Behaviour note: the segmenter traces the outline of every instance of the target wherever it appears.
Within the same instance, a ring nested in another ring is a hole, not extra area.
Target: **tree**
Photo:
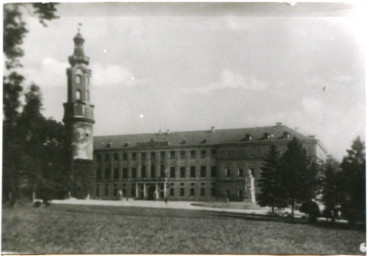
[[[21,47],[24,37],[28,32],[26,24],[23,20],[23,12],[33,10],[33,14],[37,17],[42,24],[46,25],[45,20],[51,20],[58,17],[55,16],[56,8],[54,3],[48,3],[44,4],[40,3],[29,4],[13,3],[4,4],[3,15],[3,52],[6,57],[5,62],[6,71],[4,71],[3,84],[3,112],[4,116],[3,123],[3,201],[10,200],[10,205],[14,205],[15,201],[18,196],[20,180],[22,176],[21,171],[24,161],[25,153],[23,149],[25,138],[21,134],[18,122],[20,117],[20,112],[22,104],[20,99],[22,95],[24,78],[17,69],[21,67],[20,58],[25,54]]]
[[[348,155],[344,157],[341,165],[342,173],[341,171],[340,186],[339,188],[342,192],[342,197],[341,201],[342,205],[342,211],[346,218],[352,223],[357,221],[361,221],[365,222],[366,211],[365,192],[365,149],[364,142],[361,141],[359,137],[354,140],[352,144],[351,149],[347,150]]]
[[[330,214],[332,210],[334,213],[336,208],[339,204],[341,199],[341,192],[339,188],[340,187],[339,182],[341,174],[338,162],[330,156],[329,156],[323,166],[322,171],[323,169],[322,186],[322,201],[326,208],[325,210],[327,217],[331,217],[333,222],[335,214]]]
[[[302,145],[297,138],[294,137],[287,145],[287,151],[283,155],[281,159],[283,185],[286,191],[285,195],[285,199],[291,207],[292,209],[291,217],[294,218],[294,211],[296,203],[301,203],[309,201],[313,198],[316,190],[317,184],[317,178],[318,168],[317,164],[313,162],[308,159],[306,152]]]
[[[282,182],[281,163],[280,155],[275,145],[273,143],[269,148],[268,152],[266,156],[263,161],[263,165],[260,170],[262,170],[260,179],[259,184],[261,192],[258,199],[258,204],[261,206],[272,206],[272,213],[274,213],[274,208],[276,207],[281,208],[286,206],[286,203],[284,199],[285,190]]]

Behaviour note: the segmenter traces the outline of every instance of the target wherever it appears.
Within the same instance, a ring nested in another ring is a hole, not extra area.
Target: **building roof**
[[[157,147],[161,147],[168,146],[172,147],[195,146],[200,146],[238,143],[264,141],[275,141],[287,138],[297,137],[300,140],[309,140],[318,141],[313,137],[305,136],[292,129],[279,123],[274,126],[249,128],[223,129],[216,130],[212,128],[208,130],[194,131],[172,132],[167,131],[165,132],[138,134],[117,135],[103,136],[94,136],[94,149],[106,149],[139,148],[147,148],[153,145]]]

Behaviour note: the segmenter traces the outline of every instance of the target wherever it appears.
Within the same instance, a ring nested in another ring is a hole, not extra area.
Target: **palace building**
[[[166,192],[171,200],[219,200],[223,199],[252,201],[251,194],[247,188],[247,179],[254,178],[255,196],[259,193],[257,181],[260,177],[261,168],[263,159],[271,144],[275,144],[281,152],[285,151],[288,143],[293,137],[297,137],[303,144],[309,157],[323,159],[327,152],[313,136],[305,136],[277,122],[275,126],[251,128],[215,130],[214,126],[210,130],[198,131],[176,132],[169,131],[156,133],[108,136],[94,136],[94,153],[97,172],[95,197],[105,199],[116,198],[117,192],[121,189],[124,195],[130,198],[143,199],[153,199],[154,191],[158,191],[159,198],[163,198]]]
[[[259,189],[257,185],[260,175],[263,159],[271,144],[275,144],[281,152],[286,150],[288,142],[294,137],[298,138],[304,146],[309,157],[313,159],[325,159],[326,151],[316,138],[312,136],[305,136],[290,128],[280,123],[266,127],[227,129],[216,129],[212,126],[209,130],[196,131],[172,132],[168,131],[155,133],[105,136],[93,136],[93,128],[94,120],[93,111],[94,107],[90,102],[90,81],[91,71],[88,67],[89,59],[84,53],[83,46],[84,40],[79,31],[74,40],[75,46],[73,55],[69,57],[71,67],[67,69],[68,83],[68,98],[65,104],[64,121],[68,129],[72,151],[72,157],[75,163],[73,168],[95,168],[95,188],[90,194],[93,198],[102,199],[114,199],[118,196],[118,192],[122,191],[124,197],[139,199],[160,199],[167,197],[171,200],[230,200],[255,202]]]

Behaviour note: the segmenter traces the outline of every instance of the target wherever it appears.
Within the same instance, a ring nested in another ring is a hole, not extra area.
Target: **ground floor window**
[[[170,196],[174,196],[174,188],[170,188]]]
[[[243,197],[243,191],[244,190],[240,189],[238,191],[238,197],[241,198]]]
[[[190,196],[194,197],[195,195],[195,190],[196,189],[192,188],[190,190]]]
[[[131,190],[131,196],[134,197],[135,197],[135,193],[136,195],[135,191],[136,192],[134,187],[132,187]]]
[[[205,196],[205,188],[201,188],[200,192],[201,196]]]
[[[180,188],[180,196],[183,197],[184,195],[184,188]]]
[[[96,196],[99,196],[99,186],[97,184],[96,191],[95,192]]]
[[[105,184],[105,191],[104,192],[105,196],[108,196],[108,184]]]

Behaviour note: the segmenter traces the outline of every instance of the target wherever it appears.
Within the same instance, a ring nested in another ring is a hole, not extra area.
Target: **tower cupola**
[[[84,64],[88,65],[89,63],[89,57],[88,57],[84,55],[84,50],[83,46],[84,42],[84,39],[81,34],[79,29],[78,27],[78,32],[74,38],[73,40],[74,42],[74,51],[72,56],[69,56],[69,63],[73,66],[76,64]]]

